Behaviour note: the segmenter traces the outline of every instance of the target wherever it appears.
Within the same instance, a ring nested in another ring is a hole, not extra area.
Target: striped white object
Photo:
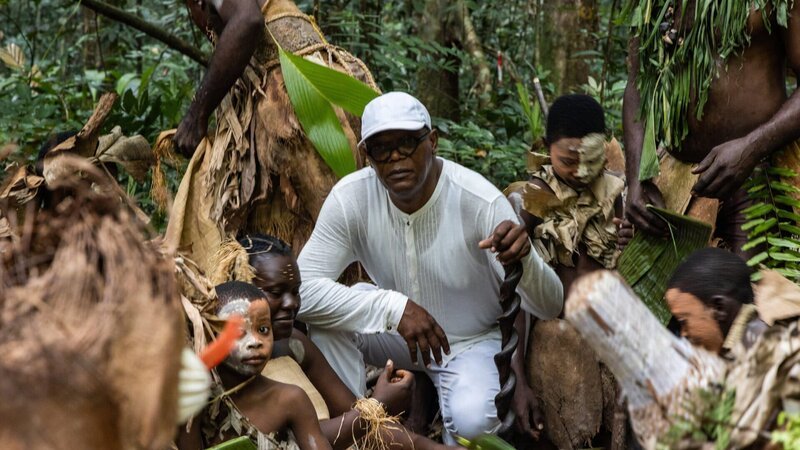
[[[184,348],[182,354],[178,391],[179,395],[178,422],[183,423],[203,408],[206,404],[210,395],[211,378],[208,370],[197,355],[190,348]]]

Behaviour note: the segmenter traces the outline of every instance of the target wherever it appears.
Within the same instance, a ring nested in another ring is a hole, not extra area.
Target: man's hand
[[[509,220],[505,220],[498,225],[490,236],[478,243],[479,248],[484,249],[490,249],[493,253],[497,253],[497,259],[504,265],[516,263],[529,254],[530,250],[530,243],[526,229],[523,224],[516,224]]]
[[[414,384],[414,377],[411,372],[403,370],[394,371],[394,365],[392,360],[388,360],[384,370],[379,377],[374,390],[373,397],[384,405],[389,415],[395,416],[407,411],[410,404],[412,392]]]
[[[650,204],[657,207],[664,208],[665,204],[661,193],[657,187],[650,181],[640,181],[637,180],[629,182],[625,215],[628,220],[636,227],[647,233],[664,237],[668,236],[669,231],[665,222],[655,214],[647,210],[646,206]]]
[[[417,345],[421,352],[424,365],[430,368],[430,354],[432,353],[437,364],[442,364],[442,349],[446,354],[450,353],[449,343],[444,332],[437,322],[425,309],[409,299],[397,328],[398,333],[405,339],[409,349],[412,362],[417,363]]]
[[[537,398],[533,390],[522,380],[518,380],[512,401],[511,408],[514,412],[516,416],[515,421],[515,425],[518,432],[535,440],[539,439],[544,428],[544,418]]]
[[[195,114],[190,111],[182,120],[178,127],[173,139],[176,148],[179,153],[190,159],[194,153],[197,147],[205,136],[207,129],[207,120],[203,121]]]
[[[755,150],[749,146],[747,136],[726,142],[715,147],[710,152],[692,172],[696,174],[701,174],[693,188],[693,192],[696,196],[724,199],[732,195],[752,173],[759,160]]]

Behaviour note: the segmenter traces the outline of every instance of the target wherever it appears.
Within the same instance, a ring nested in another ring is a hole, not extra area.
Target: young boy
[[[217,317],[227,319],[236,314],[244,319],[242,334],[227,359],[216,369],[217,373],[214,399],[194,422],[189,434],[181,433],[178,444],[182,450],[194,450],[208,447],[242,435],[247,435],[262,449],[329,450],[331,446],[321,431],[311,402],[302,389],[295,386],[276,382],[260,375],[272,355],[273,341],[270,307],[264,292],[252,285],[241,282],[229,282],[216,286],[218,301]]]
[[[714,353],[727,354],[737,343],[742,343],[745,349],[751,347],[767,327],[766,323],[760,320],[754,303],[754,294],[750,280],[751,270],[739,256],[726,250],[715,248],[705,248],[692,253],[677,269],[668,284],[668,289],[665,295],[667,303],[680,330],[680,334],[694,344]]]
[[[622,215],[622,202],[623,180],[606,171],[605,134],[604,113],[601,106],[590,96],[576,94],[559,97],[553,104],[548,115],[545,143],[549,151],[549,158],[532,156],[533,162],[529,182],[514,184],[508,199],[518,206],[534,246],[546,262],[552,264],[563,283],[566,294],[574,278],[600,268],[614,269],[617,229],[612,220]]]
[[[589,96],[576,94],[559,97],[550,108],[546,129],[545,143],[550,157],[533,153],[529,155],[530,180],[510,186],[506,193],[525,224],[533,246],[545,262],[552,266],[563,284],[566,297],[574,280],[594,270],[614,268],[617,237],[617,229],[613,219],[622,215],[623,180],[606,171],[606,147],[604,112],[599,103]],[[528,370],[544,413],[545,434],[550,442],[559,448],[570,448],[582,445],[595,438],[604,414],[610,417],[611,411],[603,405],[612,405],[614,401],[613,382],[610,375],[600,375],[606,370],[599,365],[590,349],[584,345],[574,329],[561,320],[535,322],[529,345]]]

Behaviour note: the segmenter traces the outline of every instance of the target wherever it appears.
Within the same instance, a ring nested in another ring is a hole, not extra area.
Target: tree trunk
[[[473,88],[479,100],[479,106],[483,108],[487,107],[491,99],[492,77],[492,73],[481,43],[480,38],[475,29],[471,18],[469,9],[463,0],[458,0],[458,16],[463,34],[463,40],[464,48],[470,56],[473,71],[475,78]]]
[[[446,118],[456,121],[460,120],[459,99],[459,80],[458,71],[459,61],[457,57],[450,55],[445,55],[446,62],[454,70],[449,70],[429,64],[424,64],[417,74],[419,99],[426,106],[432,116]],[[426,42],[435,42],[445,47],[458,45],[458,38],[459,34],[456,29],[455,14],[448,0],[426,0],[424,11],[419,23],[418,34],[421,39]]]
[[[86,69],[97,69],[99,65],[98,56],[99,53],[98,42],[95,38],[96,32],[96,13],[90,9],[82,8],[82,22],[83,34],[87,37],[83,40],[82,47],[82,60]]]
[[[588,80],[589,68],[585,57],[577,53],[596,48],[596,42],[592,35],[598,28],[598,0],[549,0],[543,3],[543,37],[539,42],[540,62],[545,69],[551,70],[551,80],[555,85],[558,94],[573,91]]]
[[[613,373],[627,398],[631,422],[638,438],[647,448],[670,427],[674,418],[683,416],[685,400],[699,389],[722,380],[725,366],[722,359],[672,335],[645,306],[617,274],[609,271],[596,271],[575,281],[566,304],[566,317]]]

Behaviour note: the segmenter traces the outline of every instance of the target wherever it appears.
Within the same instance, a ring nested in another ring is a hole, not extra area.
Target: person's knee
[[[444,425],[449,432],[466,438],[471,439],[481,434],[493,432],[499,423],[495,406],[492,398],[488,398],[480,395],[460,395],[453,398],[448,399],[448,411],[445,412]]]

